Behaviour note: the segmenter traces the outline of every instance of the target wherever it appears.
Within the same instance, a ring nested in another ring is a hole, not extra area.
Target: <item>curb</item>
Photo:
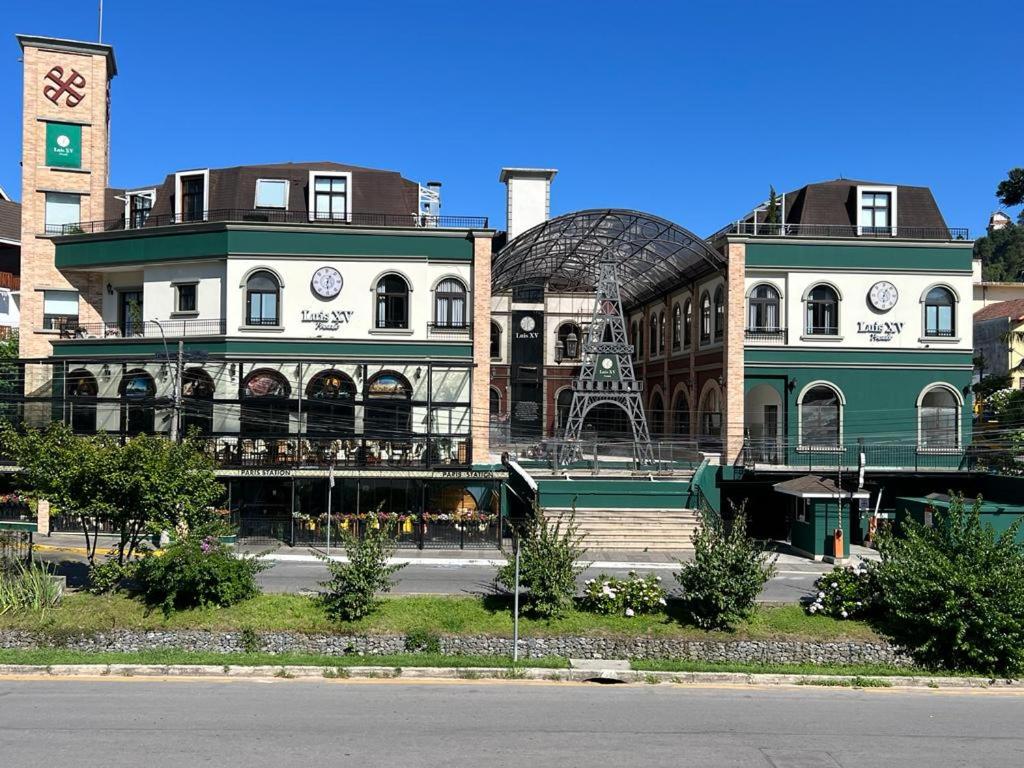
[[[0,678],[20,676],[60,678],[131,677],[165,678],[252,679],[335,679],[486,680],[615,683],[654,685],[707,685],[741,687],[758,686],[781,686],[912,689],[955,689],[1024,690],[1024,680],[1003,680],[974,677],[871,676],[708,672],[681,672],[521,667],[517,668],[398,667],[366,666],[178,665],[115,663],[96,664],[38,665],[0,664]]]

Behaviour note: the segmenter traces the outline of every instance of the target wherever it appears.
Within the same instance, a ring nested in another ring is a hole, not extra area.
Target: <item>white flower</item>
[[[856,604],[857,607],[862,607],[862,605],[863,605],[861,601],[857,601]]]
[[[843,610],[841,613],[842,618],[847,618],[848,616],[848,614],[846,610]]]
[[[818,605],[816,604],[812,604],[809,608],[810,613],[815,613],[818,609]]]
[[[625,611],[625,616],[630,617],[634,616],[634,610],[631,608],[626,608]]]
[[[832,587],[830,588],[837,588],[838,586],[837,582],[832,582],[830,586]]]
[[[825,598],[825,594],[823,591],[818,593],[818,598],[821,599]]]
[[[596,581],[592,578],[585,581],[586,584],[589,585],[593,584]]]
[[[656,580],[657,582],[661,582],[662,581],[662,577],[658,576],[657,575]]]
[[[608,596],[612,598],[615,598],[617,593],[613,590],[611,590],[608,592]]]
[[[665,598],[660,598],[659,601],[660,604],[664,606],[665,605],[667,605],[667,602]]]

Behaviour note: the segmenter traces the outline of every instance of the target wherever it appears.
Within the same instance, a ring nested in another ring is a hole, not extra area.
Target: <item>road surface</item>
[[[74,766],[78,768],[132,768],[336,766],[539,768],[657,767],[846,768],[1017,766],[1024,764],[1024,697],[1014,693],[824,689],[732,689],[665,686],[602,686],[582,684],[458,681],[431,683],[328,680],[209,681],[100,678],[95,680],[0,680],[0,761],[5,766]]]

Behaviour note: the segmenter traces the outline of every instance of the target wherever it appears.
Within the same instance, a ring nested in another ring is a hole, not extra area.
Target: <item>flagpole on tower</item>
[[[103,0],[99,0],[98,7],[98,42],[102,42],[103,24]]]

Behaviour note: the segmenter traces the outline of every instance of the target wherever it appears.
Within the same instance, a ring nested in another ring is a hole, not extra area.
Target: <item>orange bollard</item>
[[[842,527],[837,527],[834,532],[834,537],[833,556],[838,559],[845,557],[844,539]]]

